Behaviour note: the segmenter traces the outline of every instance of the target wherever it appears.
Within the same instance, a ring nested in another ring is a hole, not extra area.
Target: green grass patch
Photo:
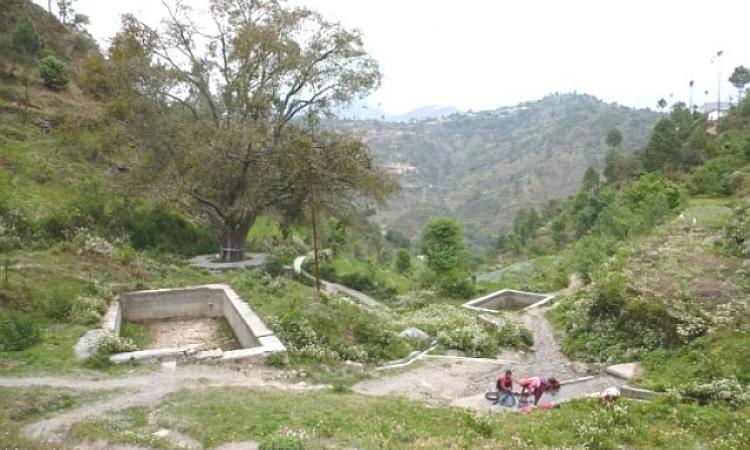
[[[695,405],[657,402],[645,403],[623,400],[612,407],[604,406],[595,400],[582,400],[566,403],[550,411],[539,410],[528,416],[514,414],[486,415],[455,408],[428,406],[398,398],[365,396],[351,393],[327,391],[297,392],[252,389],[210,389],[179,393],[169,396],[159,411],[159,423],[169,428],[174,428],[199,440],[209,448],[233,441],[258,440],[281,434],[300,436],[309,448],[316,448],[323,443],[362,448],[540,448],[582,447],[587,448],[705,448],[720,449],[741,448],[750,444],[750,436],[745,432],[750,421],[750,409],[735,411],[718,406],[700,407]]]
[[[750,357],[748,357],[748,348],[750,348],[750,334],[738,332],[720,332],[698,338],[676,351],[669,353],[659,352],[653,354],[644,361],[645,371],[642,383],[651,389],[663,390],[669,387],[675,387],[689,384],[695,381],[702,382],[724,378],[737,378],[743,385],[750,385]]]
[[[559,269],[559,258],[555,256],[542,256],[528,260],[516,262],[500,269],[501,273],[496,280],[477,282],[480,293],[487,293],[503,289],[511,289],[543,293],[556,291],[565,287],[567,282]]]
[[[128,322],[123,322],[121,326],[120,335],[121,337],[132,340],[135,345],[140,349],[142,349],[149,343],[149,329],[147,324]]]

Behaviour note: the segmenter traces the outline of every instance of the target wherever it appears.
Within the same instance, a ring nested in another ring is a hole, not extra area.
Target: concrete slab
[[[631,363],[627,363],[614,365],[607,367],[606,372],[611,375],[628,380],[629,380],[641,374],[642,370],[639,362],[633,362]]]
[[[192,265],[217,272],[223,272],[241,269],[248,269],[260,267],[265,264],[268,255],[264,253],[245,253],[245,260],[233,262],[224,262],[218,261],[219,257],[219,254],[197,256],[188,260],[188,262]]]

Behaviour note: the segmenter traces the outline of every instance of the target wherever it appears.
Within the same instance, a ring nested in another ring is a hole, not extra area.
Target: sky
[[[389,114],[398,114],[425,105],[450,105],[465,110],[484,110],[540,98],[551,92],[576,92],[592,94],[608,102],[616,102],[627,106],[656,108],[657,101],[663,97],[670,103],[690,100],[689,81],[695,80],[694,102],[716,101],[719,79],[723,102],[738,92],[726,81],[733,68],[741,64],[750,67],[750,46],[747,39],[747,21],[750,16],[750,0],[601,0],[597,1],[565,0],[290,0],[292,4],[307,6],[348,27],[362,30],[367,50],[379,61],[383,76],[382,87],[367,100]],[[157,23],[163,11],[159,0],[77,0],[76,10],[91,17],[90,33],[105,45],[118,28],[120,14],[131,12],[148,23]],[[717,63],[710,62],[719,49],[724,53]],[[185,0],[200,6],[206,0]],[[46,7],[47,1],[35,0]]]

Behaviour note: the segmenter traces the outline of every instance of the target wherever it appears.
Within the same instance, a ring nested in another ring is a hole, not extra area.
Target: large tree
[[[378,64],[365,52],[360,33],[328,21],[309,9],[288,7],[280,0],[210,0],[208,12],[198,13],[181,2],[165,6],[167,17],[159,28],[154,29],[133,17],[126,17],[110,51],[116,95],[112,104],[113,117],[120,120],[122,133],[129,139],[128,152],[133,180],[131,184],[172,199],[190,208],[196,207],[211,220],[221,239],[222,260],[241,260],[246,235],[260,213],[269,209],[302,205],[299,166],[307,164],[293,147],[294,139],[287,138],[297,118],[312,111],[324,114],[370,92],[380,84]],[[212,26],[207,29],[198,26],[191,18],[203,13]],[[359,158],[358,162],[370,164],[368,158]],[[356,190],[361,186],[354,182],[348,186]]]

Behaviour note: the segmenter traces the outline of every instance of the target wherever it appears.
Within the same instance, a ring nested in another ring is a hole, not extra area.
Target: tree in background
[[[735,68],[732,74],[728,80],[732,85],[738,89],[738,104],[742,98],[744,93],[744,89],[746,85],[750,83],[750,70],[742,65]]]
[[[652,132],[648,143],[642,153],[642,159],[645,170],[650,172],[662,170],[669,170],[674,168],[680,159],[680,144],[674,123],[671,119],[664,117],[658,121]]]
[[[38,33],[35,25],[31,19],[27,16],[22,17],[13,33],[12,39],[14,48],[21,53],[35,57],[38,57],[45,44],[44,41]]]
[[[410,271],[412,266],[411,256],[407,250],[403,249],[399,249],[396,253],[395,260],[395,268],[398,274],[404,274]]]
[[[616,128],[612,128],[607,134],[605,141],[607,145],[611,148],[619,148],[622,141],[622,133]]]
[[[582,183],[582,187],[584,191],[590,192],[594,192],[598,191],[600,184],[600,176],[598,171],[593,167],[589,166],[585,172],[583,178]]]
[[[57,0],[58,13],[60,20],[63,24],[68,24],[70,20],[74,19],[75,12],[72,6],[75,0]]]
[[[663,98],[661,98],[657,103],[657,105],[662,112],[663,113],[667,105],[667,101]]]
[[[289,198],[303,195],[305,159],[297,159],[300,149],[294,149],[290,133],[306,134],[289,126],[296,118],[313,110],[323,115],[370,92],[379,85],[380,73],[376,62],[365,52],[360,33],[323,19],[318,13],[305,8],[289,8],[274,0],[211,0],[209,15],[213,30],[204,30],[191,19],[196,14],[182,2],[167,8],[167,17],[160,29],[153,29],[132,17],[125,17],[122,31],[114,39],[110,54],[118,92],[110,107],[112,117],[120,120],[122,135],[127,136],[127,151],[123,153],[132,166],[130,185],[175,202],[190,212],[209,219],[221,239],[221,260],[243,259],[245,238],[260,212],[291,203]],[[335,151],[347,146],[356,149],[357,157],[345,158],[346,163],[374,171],[364,144],[349,143],[332,145],[321,157],[336,158]]]
[[[441,290],[449,295],[460,298],[467,297],[473,294],[474,288],[468,273],[468,267],[467,249],[464,242],[462,225],[457,220],[448,218],[439,218],[433,220],[425,225],[422,232],[421,245],[422,252],[426,257],[426,265],[434,273],[437,283]]]
[[[307,119],[310,126],[305,130],[291,124],[284,142],[279,143],[285,152],[282,169],[293,188],[289,191],[292,201],[296,203],[295,195],[301,196],[303,204],[307,206],[310,212],[317,287],[321,290],[320,267],[319,224],[320,213],[324,212],[333,217],[348,217],[352,215],[355,204],[364,197],[382,202],[399,187],[381,171],[375,167],[369,148],[364,142],[352,136],[332,131],[315,134],[313,130],[318,118],[310,114]]]

